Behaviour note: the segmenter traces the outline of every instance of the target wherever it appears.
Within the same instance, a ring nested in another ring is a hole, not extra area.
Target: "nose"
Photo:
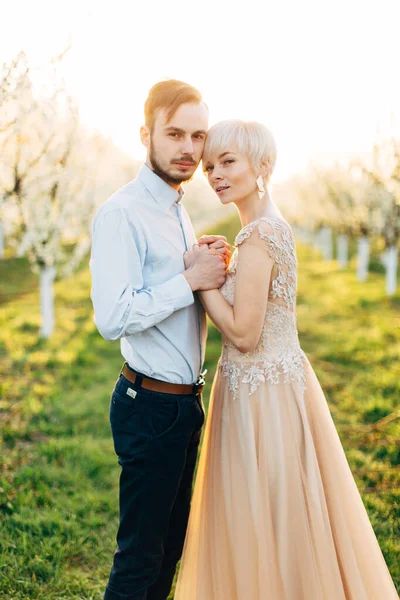
[[[220,181],[223,177],[219,170],[217,166],[216,165],[212,171],[210,179],[215,182]]]
[[[191,136],[186,136],[188,137],[185,137],[182,148],[182,153],[192,155],[194,152],[193,140],[192,140]]]

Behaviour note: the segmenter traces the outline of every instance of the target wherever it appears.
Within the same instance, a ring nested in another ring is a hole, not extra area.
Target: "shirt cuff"
[[[172,304],[174,311],[184,308],[193,304],[194,302],[194,297],[190,286],[183,274],[178,274],[178,275],[158,287],[159,289]]]

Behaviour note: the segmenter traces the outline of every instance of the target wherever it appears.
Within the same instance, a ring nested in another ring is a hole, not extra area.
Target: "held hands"
[[[230,247],[223,236],[202,236],[199,241],[198,245],[193,246],[192,250],[185,253],[184,259],[186,270],[184,274],[193,291],[200,290],[209,290],[219,288],[225,282],[226,274],[226,265],[229,261],[230,253]]]
[[[215,235],[204,235],[198,240],[199,246],[207,245],[209,249],[213,250],[217,250],[219,254],[223,256],[226,266],[230,265],[229,264],[231,253],[231,248],[225,236]]]
[[[228,266],[230,261],[231,253],[231,249],[229,245],[225,236],[213,235],[203,235],[198,241],[198,245],[203,248],[206,247],[211,250],[216,250],[224,259],[226,266]],[[185,267],[189,268],[193,262],[194,257],[193,249],[184,254]],[[217,254],[214,251],[213,254]]]

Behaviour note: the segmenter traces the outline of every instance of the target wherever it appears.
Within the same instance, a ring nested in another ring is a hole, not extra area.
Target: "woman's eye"
[[[208,166],[206,167],[205,167],[204,171],[206,172],[210,172],[213,168],[212,166]]]
[[[230,164],[236,161],[233,160],[235,159],[228,159],[224,161],[224,164]]]

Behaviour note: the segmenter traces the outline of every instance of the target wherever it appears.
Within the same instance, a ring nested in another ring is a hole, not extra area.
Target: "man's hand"
[[[226,275],[226,269],[224,257],[217,249],[211,249],[205,244],[201,245],[196,245],[184,255],[185,264],[191,264],[183,274],[186,278],[192,290],[192,291],[217,289],[221,287],[225,281]]]
[[[184,260],[185,269],[189,269],[193,264],[195,259],[196,254],[195,249],[196,247],[200,247],[196,243],[192,248],[192,249],[185,252],[183,256]]]
[[[225,236],[215,235],[203,235],[198,242],[200,246],[207,245],[211,249],[216,249],[223,257],[227,266],[230,260],[231,252],[231,248]]]

